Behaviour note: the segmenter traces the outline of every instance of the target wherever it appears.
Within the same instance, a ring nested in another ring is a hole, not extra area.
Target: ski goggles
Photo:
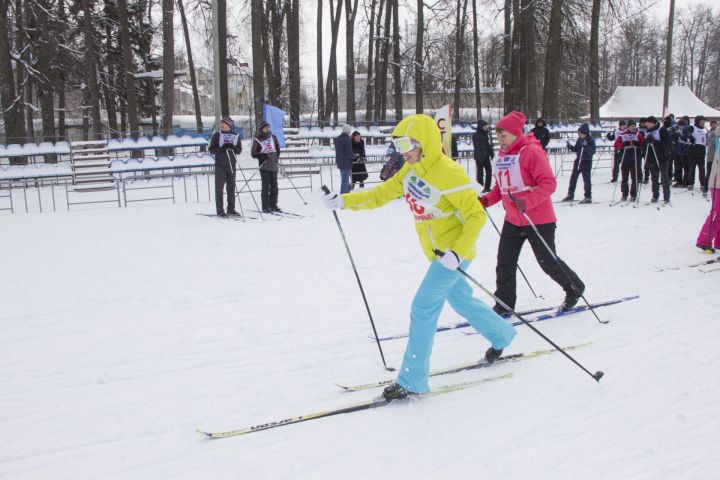
[[[409,137],[399,137],[392,140],[396,150],[399,154],[404,154],[409,152],[416,148],[422,148],[421,144],[416,140]]]

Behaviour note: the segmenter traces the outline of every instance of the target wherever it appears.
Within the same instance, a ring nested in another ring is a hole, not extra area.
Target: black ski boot
[[[583,285],[579,291],[574,289],[570,292],[566,293],[565,301],[561,304],[560,311],[565,312],[573,308],[578,302],[581,297],[584,291],[584,287]]]
[[[485,361],[490,364],[494,363],[494,362],[500,358],[501,358],[503,351],[503,349],[495,349],[491,347],[486,351],[485,356]]]
[[[492,309],[494,312],[501,316],[506,318],[511,316],[512,314],[513,313],[500,305],[496,304]]]
[[[561,200],[561,202],[570,202],[574,201],[574,200],[573,196],[567,195],[566,197]]]
[[[382,396],[388,401],[404,399],[417,395],[418,394],[409,391],[397,383],[394,383],[384,389]]]
[[[228,211],[227,214],[227,216],[232,217],[238,217],[242,216],[236,211]]]
[[[592,199],[588,197],[585,197],[585,198],[577,203],[582,204],[590,204],[592,203]]]

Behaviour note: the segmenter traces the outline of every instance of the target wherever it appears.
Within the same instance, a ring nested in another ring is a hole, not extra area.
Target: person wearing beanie
[[[662,185],[663,197],[663,205],[668,205],[670,201],[670,190],[669,153],[672,147],[671,143],[670,134],[667,127],[661,126],[655,117],[651,116],[646,119],[646,124],[647,128],[645,136],[646,148],[646,164],[649,170],[652,182],[651,184],[652,196],[651,203],[657,203],[659,199],[660,187],[660,183]],[[671,122],[665,122],[666,125]]]
[[[579,175],[582,174],[584,185],[584,198],[578,203],[585,204],[592,203],[591,182],[592,160],[596,150],[596,144],[590,133],[589,124],[583,123],[578,130],[578,137],[574,145],[568,140],[567,145],[569,149],[577,154],[574,162],[567,195],[562,201],[571,203],[574,199],[574,195]]]
[[[479,119],[477,125],[476,131],[473,135],[474,158],[476,165],[476,177],[477,183],[483,187],[483,193],[489,192],[492,180],[492,158],[494,154],[492,143],[490,139],[490,125],[483,119]]]
[[[680,118],[671,133],[674,145],[673,154],[674,171],[673,176],[674,182],[673,187],[680,188],[686,188],[686,180],[688,144],[684,132],[687,124],[684,118]]]
[[[616,140],[614,145],[616,149],[622,149],[621,160],[621,170],[622,176],[621,183],[622,201],[627,201],[630,193],[630,201],[635,202],[637,198],[638,181],[641,173],[641,155],[644,139],[643,135],[637,131],[637,123],[630,119],[627,123],[627,130],[620,136]],[[628,189],[628,179],[631,178],[631,184]]]
[[[543,149],[547,151],[547,146],[550,140],[550,131],[546,126],[545,122],[541,117],[536,120],[535,126],[531,132],[540,142]]]
[[[610,183],[614,183],[617,182],[620,167],[621,159],[622,149],[615,148],[614,151],[613,165],[612,170],[611,179]],[[607,140],[614,141],[626,130],[626,126],[627,122],[624,120],[620,120],[616,129],[612,132],[608,132],[606,136]]]
[[[356,183],[359,183],[360,188],[364,188],[364,183],[368,177],[367,169],[365,164],[366,160],[365,143],[361,135],[358,131],[354,131],[351,136],[353,153],[352,176],[350,190],[353,190]]]
[[[353,159],[354,153],[353,155],[352,141],[350,137],[352,130],[351,126],[347,124],[343,124],[341,134],[334,139],[336,166],[340,170],[341,180],[341,194],[348,193],[350,190],[350,179],[352,171]]]
[[[543,271],[562,287],[566,295],[561,308],[567,310],[575,306],[584,291],[585,285],[563,261],[557,262],[527,221],[525,215],[532,221],[547,245],[555,253],[555,240],[556,218],[551,197],[557,186],[556,178],[550,166],[547,155],[534,135],[530,134],[523,136],[524,115],[519,112],[511,112],[496,123],[496,133],[501,149],[493,161],[493,173],[496,181],[492,191],[479,198],[485,209],[501,201],[505,211],[505,220],[502,228],[497,257],[496,276],[496,296],[513,310],[516,303],[516,275],[518,259],[525,240],[529,241],[536,258]],[[493,309],[502,314],[510,313],[497,303]]]
[[[282,212],[278,205],[278,183],[277,179],[279,167],[280,147],[277,137],[271,133],[270,126],[268,122],[263,121],[260,125],[259,131],[253,140],[251,151],[251,157],[258,159],[261,178],[261,199],[262,211],[265,213]]]
[[[695,181],[695,172],[697,168],[698,174],[699,184],[703,194],[707,194],[705,173],[705,163],[707,135],[705,128],[705,124],[706,118],[701,115],[694,117],[694,124],[685,128],[685,136],[688,142],[688,152],[686,186],[688,190],[693,190]]]
[[[235,182],[237,157],[242,151],[240,136],[233,132],[235,122],[229,117],[222,117],[218,129],[211,138],[208,150],[214,156],[215,164],[214,168],[216,212],[219,217],[240,216],[235,210]],[[223,207],[223,189],[227,190],[227,215]]]
[[[414,218],[416,231],[422,249],[430,265],[414,297],[410,311],[409,338],[397,380],[383,391],[383,397],[390,401],[429,391],[428,381],[430,356],[439,316],[446,302],[491,343],[485,354],[486,361],[492,362],[499,358],[516,334],[514,328],[478,298],[473,297],[473,290],[459,269],[467,270],[476,254],[476,243],[488,215],[478,201],[473,185],[464,168],[443,153],[440,130],[433,118],[421,113],[407,117],[398,123],[392,134],[396,151],[404,157],[406,163],[395,175],[376,187],[340,195],[330,192],[322,199],[329,209],[360,210],[376,209],[402,196]]]
[[[707,148],[714,151],[711,165],[708,176],[708,185],[711,199],[711,210],[702,227],[696,241],[696,246],[707,253],[714,253],[716,249],[720,248],[720,147],[720,138],[715,131],[714,139],[714,143],[708,143]]]

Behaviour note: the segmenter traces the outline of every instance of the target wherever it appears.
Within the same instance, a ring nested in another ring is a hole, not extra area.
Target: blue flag
[[[278,108],[264,103],[263,108],[263,118],[270,126],[271,132],[277,137],[280,148],[285,148],[286,145],[283,127],[285,112]]]

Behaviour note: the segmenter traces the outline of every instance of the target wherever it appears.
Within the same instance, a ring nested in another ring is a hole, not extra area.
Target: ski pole
[[[579,292],[581,297],[585,302],[590,310],[598,321],[602,324],[606,324],[610,321],[604,321],[599,318],[594,309],[572,279],[565,268],[565,264],[550,247],[540,233],[535,225],[526,213],[524,209],[519,207],[513,194],[509,193],[510,198],[531,227],[538,238],[550,254],[574,289]]]
[[[333,214],[349,258],[359,287],[369,318],[380,354],[384,367],[389,371],[395,371],[395,368],[389,367],[387,365],[374,322],[369,306],[361,281],[350,250],[349,245],[338,217],[337,212],[333,210]],[[323,184],[322,189],[326,195],[330,193],[330,190]]]
[[[517,268],[518,270],[521,274],[528,286],[535,298],[538,298],[538,296],[535,292],[526,276],[525,275],[518,263]],[[486,208],[485,212],[486,211],[488,218],[489,219],[498,235],[501,236],[501,233],[494,221],[490,215],[489,211]]]
[[[464,270],[458,267],[457,270],[470,281],[477,286],[504,308],[515,316],[542,338],[563,354],[585,372],[598,382],[604,375],[604,371],[598,371],[593,374],[564,350],[551,340],[525,319],[482,285]],[[434,252],[438,257],[442,257],[445,253],[435,248]]]
[[[291,184],[293,188],[299,196],[305,205],[307,205],[307,202],[300,193],[291,178],[291,174],[284,169],[283,168],[283,172],[285,176],[285,178],[287,178]]]
[[[644,182],[644,167],[641,166],[640,170],[638,172],[637,152],[636,155],[636,159],[635,163],[636,173],[637,196],[636,198],[635,207],[639,206],[641,192]],[[649,147],[649,142],[644,156],[646,164],[647,162],[647,158]]]

